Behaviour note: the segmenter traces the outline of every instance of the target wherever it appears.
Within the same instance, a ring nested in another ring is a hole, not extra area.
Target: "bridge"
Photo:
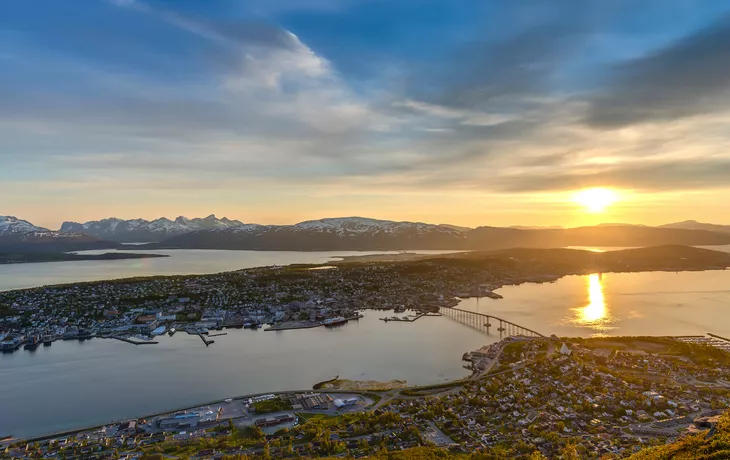
[[[442,314],[486,334],[490,334],[491,328],[495,327],[501,338],[513,336],[546,337],[538,332],[507,320],[495,316],[449,307],[439,307]]]

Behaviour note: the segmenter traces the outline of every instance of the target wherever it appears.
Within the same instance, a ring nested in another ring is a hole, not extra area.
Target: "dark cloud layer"
[[[669,120],[710,112],[725,107],[723,103],[730,90],[730,17],[725,17],[719,22],[656,52],[644,57],[621,64],[615,68],[609,86],[591,98],[586,120],[589,125],[600,128],[615,128],[642,122]]]

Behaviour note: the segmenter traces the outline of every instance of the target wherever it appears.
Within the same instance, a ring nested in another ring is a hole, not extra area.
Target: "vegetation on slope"
[[[730,412],[722,416],[713,433],[701,433],[688,436],[671,444],[645,449],[632,456],[629,460],[711,460],[730,459]]]

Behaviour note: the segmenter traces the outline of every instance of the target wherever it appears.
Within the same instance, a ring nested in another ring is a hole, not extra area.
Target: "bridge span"
[[[490,334],[491,328],[495,327],[499,334],[500,338],[514,336],[545,337],[544,335],[538,332],[507,320],[491,315],[469,311],[451,307],[439,307],[442,314],[486,334]]]

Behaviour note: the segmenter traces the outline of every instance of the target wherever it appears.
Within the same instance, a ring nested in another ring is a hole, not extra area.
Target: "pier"
[[[197,334],[206,346],[206,347],[215,342],[213,341],[215,340],[209,340],[205,338],[204,334],[199,332]]]
[[[442,314],[470,327],[490,335],[492,327],[497,326],[496,330],[499,332],[500,338],[513,336],[546,337],[538,332],[507,320],[495,316],[449,307],[439,307]]]
[[[439,313],[421,313],[413,317],[393,317],[387,318],[389,317],[379,318],[379,319],[385,322],[413,322],[425,316],[444,316]]]
[[[126,337],[116,336],[110,336],[109,338],[115,339],[135,345],[144,345],[157,344],[160,342],[149,340],[151,341],[135,341],[130,339]]]

